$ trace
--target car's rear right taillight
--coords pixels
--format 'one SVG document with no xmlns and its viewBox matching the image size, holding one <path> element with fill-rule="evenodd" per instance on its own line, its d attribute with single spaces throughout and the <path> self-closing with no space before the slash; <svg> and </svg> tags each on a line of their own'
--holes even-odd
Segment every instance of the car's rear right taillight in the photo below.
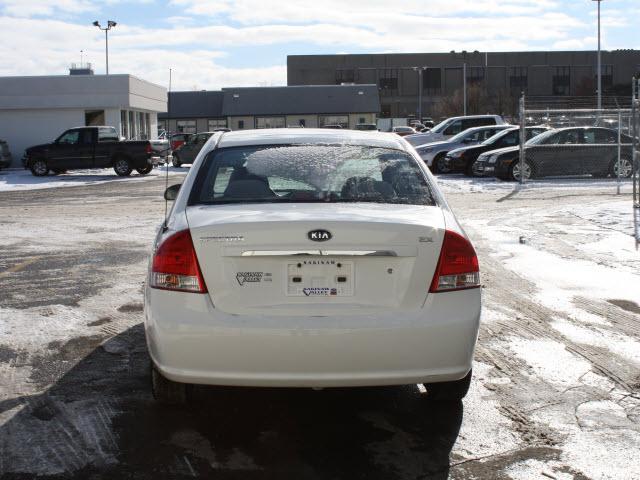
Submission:
<svg viewBox="0 0 640 480">
<path fill-rule="evenodd" d="M 153 257 L 150 286 L 154 288 L 187 292 L 206 293 L 207 289 L 199 266 L 189 230 L 182 230 L 170 236 L 159 245 Z"/>
<path fill-rule="evenodd" d="M 429 290 L 432 293 L 477 288 L 480 286 L 479 272 L 479 266 L 476 253 L 470 242 L 463 236 L 450 230 L 446 230 L 438 264 Z"/>
</svg>

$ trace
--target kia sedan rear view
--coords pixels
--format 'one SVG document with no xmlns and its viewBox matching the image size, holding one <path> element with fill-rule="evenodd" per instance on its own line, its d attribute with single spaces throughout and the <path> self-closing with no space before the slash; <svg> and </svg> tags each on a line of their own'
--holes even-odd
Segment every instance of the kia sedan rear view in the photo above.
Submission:
<svg viewBox="0 0 640 480">
<path fill-rule="evenodd" d="M 184 402 L 191 384 L 264 387 L 329 387 L 425 384 L 428 399 L 460 400 L 468 391 L 481 307 L 479 270 L 476 252 L 413 148 L 401 137 L 374 132 L 284 129 L 217 133 L 205 145 L 183 183 L 168 218 L 156 237 L 145 293 L 145 329 L 151 358 L 154 395 L 163 402 Z"/>
</svg>

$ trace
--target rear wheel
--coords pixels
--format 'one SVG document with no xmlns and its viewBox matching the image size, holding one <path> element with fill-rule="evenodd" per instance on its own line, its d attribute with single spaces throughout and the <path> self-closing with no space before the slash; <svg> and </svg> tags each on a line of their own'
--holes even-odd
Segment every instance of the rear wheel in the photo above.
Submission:
<svg viewBox="0 0 640 480">
<path fill-rule="evenodd" d="M 521 174 L 520 161 L 514 161 L 509 169 L 509 173 L 510 179 L 516 181 L 520 181 Z M 528 180 L 533 178 L 533 169 L 529 161 L 525 160 L 524 165 L 523 171 L 523 175 L 524 180 Z"/>
<path fill-rule="evenodd" d="M 145 175 L 151 172 L 153 168 L 153 165 L 148 165 L 142 168 L 137 168 L 136 170 L 139 174 L 144 175 Z"/>
<path fill-rule="evenodd" d="M 152 363 L 151 368 L 151 381 L 152 393 L 156 401 L 168 405 L 178 405 L 186 403 L 187 399 L 187 384 L 180 383 L 172 381 L 163 376 Z"/>
<path fill-rule="evenodd" d="M 613 161 L 610 170 L 612 176 L 618 178 L 618 169 L 620 172 L 620 178 L 628 178 L 632 175 L 633 171 L 632 163 L 630 159 L 622 157 L 624 158 L 620 158 L 620 163 L 617 159 Z"/>
<path fill-rule="evenodd" d="M 472 371 L 468 371 L 470 372 L 461 380 L 445 382 L 426 384 L 427 394 L 427 400 L 432 401 L 452 402 L 462 400 L 466 395 L 469 389 L 472 375 Z"/>
<path fill-rule="evenodd" d="M 115 173 L 119 176 L 127 176 L 131 174 L 132 168 L 129 162 L 125 157 L 119 157 L 114 160 L 113 166 Z"/>
<path fill-rule="evenodd" d="M 433 171 L 436 173 L 450 173 L 451 169 L 447 163 L 445 154 L 441 153 L 434 158 L 432 163 L 433 167 Z"/>
<path fill-rule="evenodd" d="M 33 175 L 36 176 L 45 176 L 49 173 L 49 169 L 45 161 L 43 160 L 35 160 L 31 165 L 30 169 L 31 169 Z"/>
<path fill-rule="evenodd" d="M 175 168 L 181 167 L 181 164 L 180 159 L 178 154 L 174 153 L 172 163 Z"/>
</svg>

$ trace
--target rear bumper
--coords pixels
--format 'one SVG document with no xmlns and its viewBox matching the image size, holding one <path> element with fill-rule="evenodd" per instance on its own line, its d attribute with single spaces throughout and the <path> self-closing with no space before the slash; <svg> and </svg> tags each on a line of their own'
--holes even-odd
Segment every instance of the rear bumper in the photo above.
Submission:
<svg viewBox="0 0 640 480">
<path fill-rule="evenodd" d="M 214 308 L 208 295 L 171 292 L 145 288 L 145 328 L 148 346 L 154 365 L 169 379 L 180 382 L 219 385 L 284 387 L 315 387 L 370 386 L 436 382 L 462 379 L 470 370 L 479 326 L 481 295 L 480 289 L 435 294 L 429 295 L 424 308 L 411 312 L 389 311 L 375 315 L 360 315 L 315 317 L 277 316 L 243 316 L 226 314 Z"/>
</svg>

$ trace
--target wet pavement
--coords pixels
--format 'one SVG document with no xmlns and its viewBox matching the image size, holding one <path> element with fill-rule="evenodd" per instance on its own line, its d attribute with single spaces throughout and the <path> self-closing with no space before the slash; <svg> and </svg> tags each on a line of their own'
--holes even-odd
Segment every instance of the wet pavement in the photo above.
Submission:
<svg viewBox="0 0 640 480">
<path fill-rule="evenodd" d="M 559 192 L 509 193 L 480 186 L 472 192 L 447 186 L 446 196 L 478 248 L 483 275 L 485 305 L 471 391 L 463 403 L 442 405 L 429 402 L 416 386 L 348 389 L 264 389 L 195 387 L 189 407 L 167 408 L 154 403 L 150 393 L 149 364 L 142 325 L 142 289 L 151 242 L 164 210 L 161 177 L 132 183 L 118 182 L 30 191 L 0 193 L 0 404 L 0 478 L 154 479 L 158 478 L 461 479 L 551 479 L 639 478 L 640 428 L 639 298 L 571 295 L 570 300 L 539 296 L 544 287 L 512 268 L 485 230 L 508 229 L 513 217 L 539 251 L 566 259 L 595 260 L 605 267 L 633 271 L 638 265 L 632 257 L 616 258 L 575 248 L 584 222 L 561 212 L 593 198 L 593 190 L 577 188 L 568 195 Z M 562 243 L 549 233 L 549 224 L 569 233 Z M 181 177 L 172 172 L 170 185 Z M 602 201 L 612 200 L 604 191 Z"/>
</svg>

